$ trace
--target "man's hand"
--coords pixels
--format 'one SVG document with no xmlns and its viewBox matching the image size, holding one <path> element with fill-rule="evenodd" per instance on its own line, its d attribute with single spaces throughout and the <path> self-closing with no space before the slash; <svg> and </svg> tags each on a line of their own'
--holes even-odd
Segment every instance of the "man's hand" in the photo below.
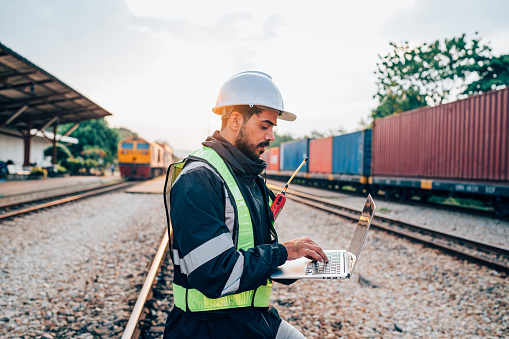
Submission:
<svg viewBox="0 0 509 339">
<path fill-rule="evenodd" d="M 282 243 L 285 247 L 288 253 L 288 257 L 287 260 L 294 260 L 303 257 L 313 260 L 325 262 L 329 262 L 325 254 L 321 248 L 308 237 L 302 237 L 297 239 L 296 239 Z"/>
</svg>

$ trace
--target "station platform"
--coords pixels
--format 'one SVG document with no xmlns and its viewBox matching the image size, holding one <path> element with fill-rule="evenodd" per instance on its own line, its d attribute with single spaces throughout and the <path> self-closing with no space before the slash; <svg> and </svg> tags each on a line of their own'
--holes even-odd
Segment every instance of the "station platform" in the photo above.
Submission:
<svg viewBox="0 0 509 339">
<path fill-rule="evenodd" d="M 32 180 L 8 181 L 0 182 L 0 208 L 16 203 L 33 200 L 60 194 L 70 193 L 74 191 L 90 189 L 117 182 L 124 181 L 116 171 L 113 175 L 109 173 L 103 176 L 74 176 L 51 178 Z"/>
<path fill-rule="evenodd" d="M 146 181 L 145 181 L 126 190 L 127 193 L 131 193 L 152 194 L 161 194 L 163 193 L 166 175 L 161 175 L 163 176 L 156 177 L 150 180 Z"/>
</svg>

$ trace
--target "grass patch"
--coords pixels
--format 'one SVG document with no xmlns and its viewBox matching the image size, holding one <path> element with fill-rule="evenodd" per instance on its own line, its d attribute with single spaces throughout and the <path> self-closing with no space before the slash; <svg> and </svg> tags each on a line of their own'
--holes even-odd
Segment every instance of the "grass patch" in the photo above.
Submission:
<svg viewBox="0 0 509 339">
<path fill-rule="evenodd" d="M 429 198 L 429 202 L 453 206 L 476 209 L 486 211 L 491 211 L 493 208 L 485 206 L 483 202 L 477 200 L 471 199 L 460 198 L 448 197 L 443 197 L 433 196 Z"/>
<path fill-rule="evenodd" d="M 381 207 L 379 210 L 380 213 L 387 213 L 392 212 L 392 210 L 386 207 Z"/>
</svg>

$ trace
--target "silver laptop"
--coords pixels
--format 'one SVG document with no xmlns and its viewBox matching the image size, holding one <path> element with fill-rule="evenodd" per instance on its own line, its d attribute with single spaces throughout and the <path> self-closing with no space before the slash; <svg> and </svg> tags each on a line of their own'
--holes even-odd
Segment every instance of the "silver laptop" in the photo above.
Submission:
<svg viewBox="0 0 509 339">
<path fill-rule="evenodd" d="M 375 212 L 376 206 L 370 194 L 368 196 L 362 212 L 349 247 L 348 251 L 342 250 L 328 250 L 324 251 L 330 262 L 324 263 L 304 258 L 288 261 L 283 265 L 278 267 L 277 271 L 270 277 L 274 279 L 346 279 L 350 278 L 361 251 L 365 239 Z"/>
</svg>

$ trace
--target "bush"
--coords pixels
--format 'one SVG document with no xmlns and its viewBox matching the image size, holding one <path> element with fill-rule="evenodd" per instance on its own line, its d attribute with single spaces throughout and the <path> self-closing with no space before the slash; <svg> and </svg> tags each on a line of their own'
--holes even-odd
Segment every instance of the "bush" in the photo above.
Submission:
<svg viewBox="0 0 509 339">
<path fill-rule="evenodd" d="M 67 159 L 71 157 L 71 153 L 68 148 L 64 145 L 59 143 L 56 144 L 57 152 L 57 159 L 58 163 L 62 163 Z M 44 150 L 44 156 L 52 156 L 53 154 L 53 146 L 50 146 Z"/>
<path fill-rule="evenodd" d="M 37 166 L 35 167 L 34 167 L 29 175 L 29 178 L 42 178 L 40 177 L 46 178 L 48 174 L 47 170 Z"/>
<path fill-rule="evenodd" d="M 63 177 L 65 173 L 69 173 L 68 172 L 63 166 L 58 165 L 56 166 L 47 167 L 45 168 L 47 171 L 48 177 Z"/>
<path fill-rule="evenodd" d="M 67 169 L 64 167 L 60 165 L 57 165 L 56 169 L 58 173 L 59 173 L 63 174 L 68 173 Z"/>
<path fill-rule="evenodd" d="M 94 168 L 98 167 L 99 165 L 98 161 L 97 161 L 93 159 L 86 159 L 85 162 L 85 166 L 86 172 L 87 174 L 91 174 L 91 170 Z"/>
<path fill-rule="evenodd" d="M 72 158 L 72 157 L 67 159 L 62 162 L 62 166 L 66 168 L 72 175 L 79 174 L 82 169 L 85 168 L 85 163 L 83 159 L 81 158 Z"/>
</svg>

